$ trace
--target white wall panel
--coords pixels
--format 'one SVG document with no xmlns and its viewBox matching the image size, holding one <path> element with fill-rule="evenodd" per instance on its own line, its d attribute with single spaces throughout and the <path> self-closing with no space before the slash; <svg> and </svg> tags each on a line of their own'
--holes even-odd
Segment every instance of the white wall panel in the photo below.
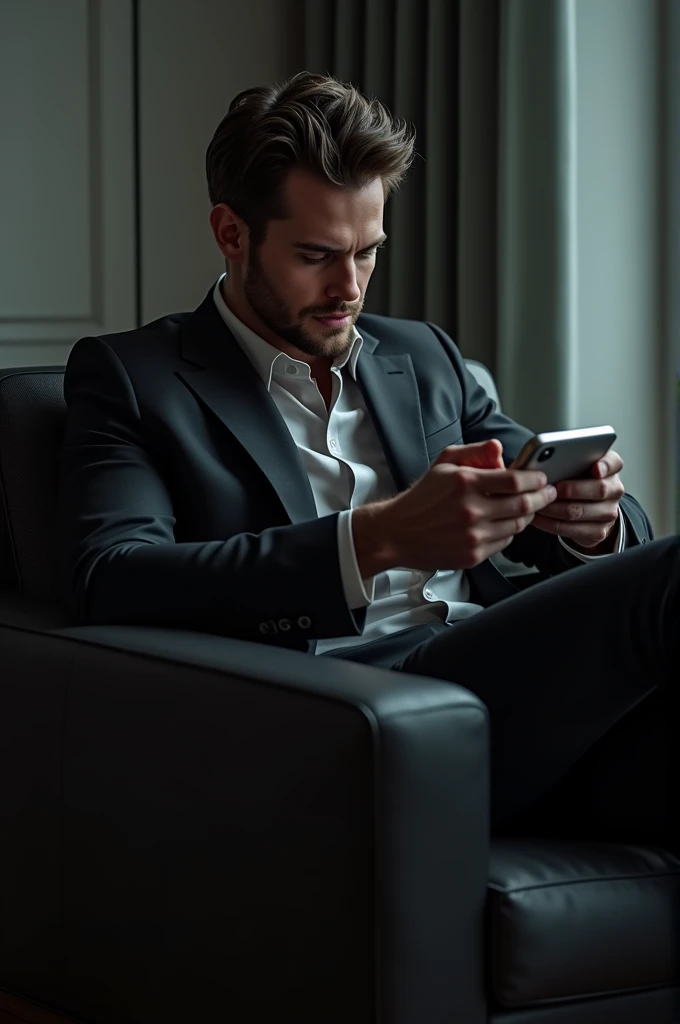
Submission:
<svg viewBox="0 0 680 1024">
<path fill-rule="evenodd" d="M 1 4 L 0 50 L 0 366 L 62 362 L 74 340 L 85 335 L 134 327 L 136 281 L 133 134 L 132 0 L 23 0 Z"/>
</svg>

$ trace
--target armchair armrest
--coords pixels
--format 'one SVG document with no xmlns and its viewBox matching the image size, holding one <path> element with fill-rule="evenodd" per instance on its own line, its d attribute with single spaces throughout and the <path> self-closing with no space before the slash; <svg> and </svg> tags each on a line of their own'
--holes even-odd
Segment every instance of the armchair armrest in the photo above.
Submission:
<svg viewBox="0 0 680 1024">
<path fill-rule="evenodd" d="M 99 1022 L 205 1019 L 280 1020 L 397 1024 L 485 1021 L 481 949 L 488 860 L 488 758 L 486 709 L 474 695 L 455 685 L 242 641 L 171 630 L 119 627 L 74 627 L 26 637 L 27 630 L 3 629 L 1 642 L 41 648 L 63 690 L 61 799 L 62 935 L 67 980 L 60 1005 L 74 1014 Z"/>
</svg>

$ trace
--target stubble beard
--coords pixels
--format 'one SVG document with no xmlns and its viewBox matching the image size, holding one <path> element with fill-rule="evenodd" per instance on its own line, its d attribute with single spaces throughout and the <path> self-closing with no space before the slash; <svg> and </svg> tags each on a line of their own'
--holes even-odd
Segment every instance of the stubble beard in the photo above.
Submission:
<svg viewBox="0 0 680 1024">
<path fill-rule="evenodd" d="M 343 355 L 350 349 L 354 334 L 354 323 L 362 307 L 351 306 L 352 320 L 350 324 L 327 331 L 323 337 L 315 337 L 305 329 L 304 317 L 311 314 L 323 315 L 323 311 L 316 308 L 301 311 L 300 322 L 290 322 L 291 317 L 289 309 L 282 297 L 278 294 L 262 269 L 257 252 L 253 252 L 249 260 L 244 285 L 244 294 L 251 308 L 262 322 L 282 339 L 302 352 L 314 358 L 324 357 L 334 359 Z M 326 315 L 336 311 L 326 310 Z"/>
</svg>

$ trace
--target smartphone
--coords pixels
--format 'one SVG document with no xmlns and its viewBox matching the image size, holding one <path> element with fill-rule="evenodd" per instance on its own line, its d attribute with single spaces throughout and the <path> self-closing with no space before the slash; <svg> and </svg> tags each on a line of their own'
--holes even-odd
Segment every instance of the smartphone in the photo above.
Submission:
<svg viewBox="0 0 680 1024">
<path fill-rule="evenodd" d="M 552 484 L 568 479 L 575 479 L 590 476 L 592 467 L 610 448 L 616 439 L 616 433 L 612 427 L 608 425 L 596 427 L 557 431 L 537 434 L 527 442 L 517 458 L 509 468 L 539 470 L 545 473 L 548 483 Z"/>
</svg>

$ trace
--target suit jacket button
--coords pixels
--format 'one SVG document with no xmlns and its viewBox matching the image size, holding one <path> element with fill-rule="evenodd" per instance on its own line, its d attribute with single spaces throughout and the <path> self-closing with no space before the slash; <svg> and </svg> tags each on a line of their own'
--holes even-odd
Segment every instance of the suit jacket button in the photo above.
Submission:
<svg viewBox="0 0 680 1024">
<path fill-rule="evenodd" d="M 310 628 L 311 624 L 311 619 L 306 616 L 300 616 L 297 621 L 298 626 L 302 629 L 306 629 Z"/>
</svg>

